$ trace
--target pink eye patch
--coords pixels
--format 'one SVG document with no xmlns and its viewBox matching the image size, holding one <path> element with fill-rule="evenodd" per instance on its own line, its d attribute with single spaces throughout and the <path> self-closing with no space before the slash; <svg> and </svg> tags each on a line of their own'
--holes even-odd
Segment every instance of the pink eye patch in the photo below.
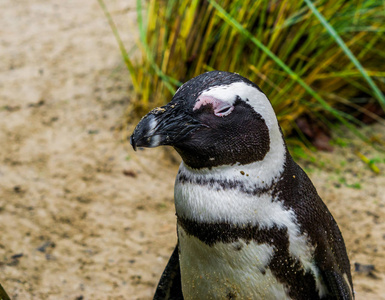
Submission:
<svg viewBox="0 0 385 300">
<path fill-rule="evenodd" d="M 211 96 L 207 96 L 201 95 L 198 99 L 193 109 L 194 111 L 206 105 L 210 105 L 213 107 L 214 113 L 215 115 L 219 117 L 223 117 L 228 115 L 233 111 L 234 107 L 233 105 L 229 103 L 215 98 Z"/>
</svg>

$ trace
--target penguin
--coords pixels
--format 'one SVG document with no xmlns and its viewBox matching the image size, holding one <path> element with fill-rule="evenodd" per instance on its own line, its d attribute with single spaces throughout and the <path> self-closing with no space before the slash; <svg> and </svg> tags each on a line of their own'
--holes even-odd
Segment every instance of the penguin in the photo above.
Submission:
<svg viewBox="0 0 385 300">
<path fill-rule="evenodd" d="M 154 109 L 141 119 L 130 138 L 130 142 L 135 151 L 139 147 L 151 148 L 166 145 L 172 146 L 179 154 L 182 159 L 175 183 L 174 196 L 177 220 L 178 243 L 160 279 L 153 299 L 355 299 L 349 260 L 343 238 L 336 222 L 306 174 L 293 160 L 288 150 L 274 111 L 268 98 L 256 84 L 237 74 L 219 71 L 212 71 L 200 75 L 188 81 L 180 87 L 167 105 Z"/>
</svg>

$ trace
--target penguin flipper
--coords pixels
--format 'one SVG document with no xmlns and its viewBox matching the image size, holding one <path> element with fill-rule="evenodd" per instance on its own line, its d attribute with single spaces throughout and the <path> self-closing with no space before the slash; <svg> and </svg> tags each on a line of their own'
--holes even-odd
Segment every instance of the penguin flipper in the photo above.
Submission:
<svg viewBox="0 0 385 300">
<path fill-rule="evenodd" d="M 9 297 L 4 289 L 0 283 L 0 300 L 11 300 L 10 297 Z"/>
<path fill-rule="evenodd" d="M 159 282 L 153 300 L 182 300 L 184 299 L 182 294 L 181 279 L 178 249 L 178 244 L 174 250 L 164 271 L 161 277 Z"/>
<path fill-rule="evenodd" d="M 354 296 L 349 284 L 341 274 L 333 270 L 327 270 L 323 272 L 324 276 L 325 282 L 329 290 L 333 297 L 333 299 L 342 300 L 350 300 L 354 299 Z"/>
</svg>

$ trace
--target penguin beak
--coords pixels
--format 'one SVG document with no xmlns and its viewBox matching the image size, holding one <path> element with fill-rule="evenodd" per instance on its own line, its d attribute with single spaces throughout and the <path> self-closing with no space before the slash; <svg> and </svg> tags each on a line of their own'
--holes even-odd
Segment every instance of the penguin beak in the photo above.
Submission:
<svg viewBox="0 0 385 300">
<path fill-rule="evenodd" d="M 154 109 L 145 116 L 142 119 L 136 127 L 130 138 L 130 142 L 135 152 L 138 147 L 144 147 L 151 148 L 163 145 L 169 145 L 173 146 L 188 137 L 192 132 L 201 127 L 205 126 L 187 114 L 177 105 L 171 102 L 165 106 L 159 107 Z"/>
</svg>

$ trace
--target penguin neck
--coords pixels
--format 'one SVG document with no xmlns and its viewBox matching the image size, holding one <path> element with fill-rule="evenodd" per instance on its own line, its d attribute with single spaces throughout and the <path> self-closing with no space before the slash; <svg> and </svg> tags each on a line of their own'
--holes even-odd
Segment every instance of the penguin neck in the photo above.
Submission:
<svg viewBox="0 0 385 300">
<path fill-rule="evenodd" d="M 242 181 L 247 186 L 264 188 L 271 186 L 273 182 L 277 181 L 283 172 L 286 160 L 289 155 L 281 132 L 278 125 L 270 132 L 270 149 L 262 160 L 255 161 L 248 164 L 241 164 L 237 162 L 233 164 L 207 168 L 201 168 L 197 169 L 191 167 L 182 160 L 178 174 L 191 179 L 204 178 L 208 180 L 210 179 L 226 181 Z"/>
</svg>

